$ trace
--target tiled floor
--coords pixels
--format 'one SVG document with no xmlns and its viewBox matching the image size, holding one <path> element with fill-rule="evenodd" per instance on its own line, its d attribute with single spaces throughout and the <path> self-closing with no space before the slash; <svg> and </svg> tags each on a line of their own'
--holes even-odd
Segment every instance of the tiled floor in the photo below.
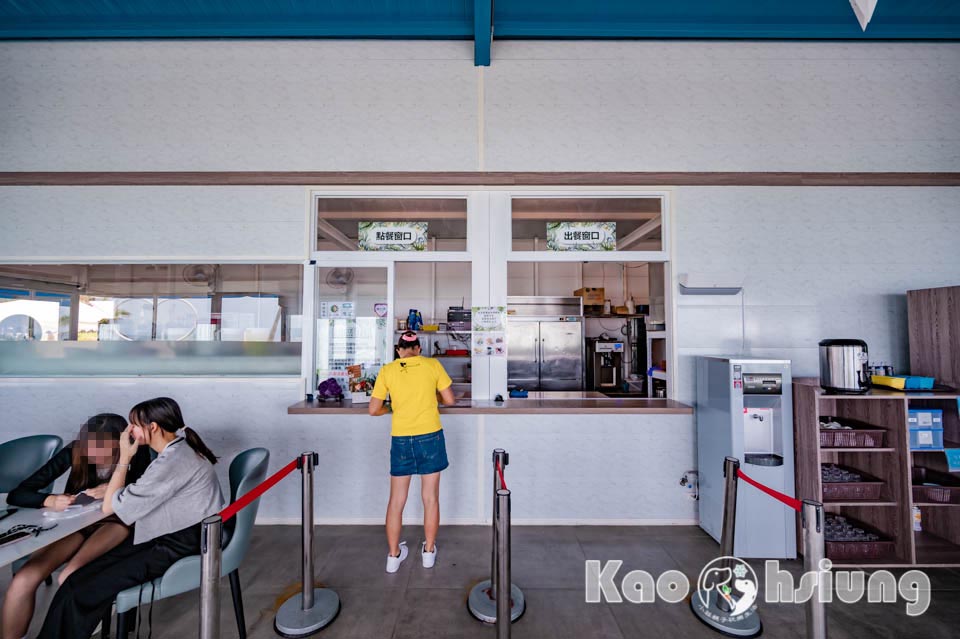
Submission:
<svg viewBox="0 0 960 639">
<path fill-rule="evenodd" d="M 584 603 L 585 559 L 624 560 L 618 577 L 633 569 L 644 569 L 655 576 L 668 569 L 680 569 L 694 582 L 705 562 L 717 555 L 718 545 L 697 527 L 513 527 L 513 581 L 523 589 L 529 605 L 526 614 L 512 626 L 514 638 L 599 639 L 721 637 L 695 619 L 686 604 Z M 339 592 L 343 608 L 335 622 L 316 636 L 323 638 L 383 639 L 494 638 L 494 629 L 472 619 L 464 604 L 470 587 L 489 575 L 490 528 L 484 527 L 444 527 L 441 532 L 437 565 L 432 571 L 421 568 L 418 553 L 422 532 L 417 526 L 404 529 L 412 554 L 395 575 L 384 573 L 385 548 L 381 526 L 317 527 L 315 550 L 317 580 Z M 833 639 L 954 638 L 959 636 L 960 570 L 931 569 L 932 604 L 922 617 L 907 617 L 904 602 L 880 604 L 830 604 L 829 609 L 829 637 Z M 274 638 L 273 613 L 286 594 L 296 591 L 299 580 L 299 527 L 257 527 L 248 558 L 241 571 L 249 637 L 256 639 Z M 153 636 L 159 639 L 185 639 L 198 634 L 197 594 L 191 593 L 155 604 Z M 805 638 L 803 606 L 792 604 L 761 604 L 765 638 Z M 228 586 L 224 580 L 222 591 L 222 637 L 237 636 Z M 8 570 L 0 578 L 0 591 L 10 582 Z M 42 588 L 40 612 L 51 594 Z M 801 569 L 797 561 L 785 566 L 795 574 Z"/>
</svg>

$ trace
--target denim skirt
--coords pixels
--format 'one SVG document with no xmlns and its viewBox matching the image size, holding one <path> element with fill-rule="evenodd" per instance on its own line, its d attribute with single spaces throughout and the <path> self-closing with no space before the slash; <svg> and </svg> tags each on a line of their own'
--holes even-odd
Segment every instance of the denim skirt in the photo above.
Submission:
<svg viewBox="0 0 960 639">
<path fill-rule="evenodd" d="M 391 441 L 391 447 L 390 456 L 391 466 L 390 475 L 395 476 L 424 475 L 440 472 L 449 466 L 446 450 L 444 434 L 442 430 L 431 433 L 414 436 L 392 436 Z"/>
</svg>

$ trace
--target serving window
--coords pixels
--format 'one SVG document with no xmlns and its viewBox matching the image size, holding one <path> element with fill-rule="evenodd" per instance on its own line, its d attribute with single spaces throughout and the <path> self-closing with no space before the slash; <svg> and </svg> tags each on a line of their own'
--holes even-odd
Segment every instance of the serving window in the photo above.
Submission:
<svg viewBox="0 0 960 639">
<path fill-rule="evenodd" d="M 444 197 L 431 198 L 421 197 L 390 198 L 384 197 L 318 197 L 316 201 L 316 251 L 359 251 L 419 252 L 452 251 L 462 252 L 467 250 L 467 202 L 466 198 Z"/>
<path fill-rule="evenodd" d="M 512 250 L 519 251 L 582 252 L 625 251 L 663 251 L 662 199 L 654 197 L 513 197 L 511 203 Z"/>
</svg>

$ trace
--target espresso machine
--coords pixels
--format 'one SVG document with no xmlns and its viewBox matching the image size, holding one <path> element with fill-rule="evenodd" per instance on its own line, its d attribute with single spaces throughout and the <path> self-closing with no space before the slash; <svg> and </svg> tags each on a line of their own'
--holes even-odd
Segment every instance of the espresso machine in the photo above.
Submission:
<svg viewBox="0 0 960 639">
<path fill-rule="evenodd" d="M 588 350 L 587 367 L 587 389 L 594 391 L 608 391 L 615 390 L 623 384 L 623 360 L 625 345 L 624 341 L 598 338 L 592 338 L 587 341 Z"/>
</svg>

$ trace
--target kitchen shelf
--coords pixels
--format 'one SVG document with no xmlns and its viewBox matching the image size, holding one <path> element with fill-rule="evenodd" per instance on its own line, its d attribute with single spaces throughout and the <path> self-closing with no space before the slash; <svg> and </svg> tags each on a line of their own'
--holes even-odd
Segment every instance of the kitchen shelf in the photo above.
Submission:
<svg viewBox="0 0 960 639">
<path fill-rule="evenodd" d="M 666 339 L 667 335 L 666 331 L 649 331 L 645 333 L 648 339 Z"/>
<path fill-rule="evenodd" d="M 841 501 L 822 501 L 824 506 L 851 506 L 858 507 L 862 506 L 883 507 L 894 507 L 898 505 L 898 502 L 886 501 L 852 500 L 846 501 L 839 500 Z"/>
<path fill-rule="evenodd" d="M 914 532 L 914 542 L 916 550 L 916 560 L 918 564 L 941 565 L 955 565 L 960 564 L 960 546 L 925 530 Z"/>
<path fill-rule="evenodd" d="M 821 447 L 821 453 L 863 453 L 886 452 L 896 452 L 898 449 L 883 447 L 884 448 L 868 447 L 849 447 L 843 448 L 825 447 Z"/>
<path fill-rule="evenodd" d="M 887 556 L 872 560 L 847 560 L 842 563 L 847 566 L 910 565 L 914 559 L 912 528 L 912 495 L 907 423 L 907 400 L 902 396 L 875 395 L 871 396 L 826 395 L 816 378 L 795 378 L 793 388 L 796 484 L 797 498 L 821 501 L 827 511 L 851 517 L 877 530 L 895 542 L 894 550 Z M 857 500 L 823 501 L 822 494 L 821 462 L 848 466 L 884 482 L 880 499 L 875 501 Z M 820 447 L 820 420 L 823 415 L 868 425 L 864 426 L 884 431 L 885 446 L 881 448 L 857 447 Z M 803 538 L 798 527 L 798 540 Z"/>
<path fill-rule="evenodd" d="M 891 565 L 919 565 L 960 566 L 960 508 L 950 508 L 959 505 L 913 501 L 912 465 L 922 465 L 938 470 L 945 470 L 943 451 L 911 451 L 909 447 L 908 409 L 932 404 L 944 409 L 945 430 L 953 437 L 944 444 L 949 448 L 960 433 L 956 401 L 950 397 L 919 397 L 912 393 L 872 391 L 864 395 L 827 395 L 816 378 L 796 378 L 794 382 L 794 429 L 797 477 L 797 498 L 822 501 L 821 462 L 833 462 L 851 466 L 884 482 L 881 500 L 871 502 L 854 500 L 822 502 L 828 511 L 846 514 L 869 525 L 895 541 L 896 546 L 891 556 L 871 561 L 849 561 L 834 565 L 852 567 Z M 884 430 L 886 447 L 881 448 L 828 448 L 820 446 L 820 416 L 844 418 Z M 920 507 L 922 532 L 913 532 L 913 506 Z"/>
<path fill-rule="evenodd" d="M 461 334 L 470 333 L 470 330 L 460 331 L 426 331 L 419 329 L 413 332 L 417 332 L 419 336 L 428 335 L 438 335 Z M 406 330 L 394 330 L 394 334 L 401 334 L 408 331 Z"/>
<path fill-rule="evenodd" d="M 645 314 L 616 314 L 613 313 L 609 314 L 585 314 L 582 316 L 586 319 L 630 319 L 647 317 Z"/>
</svg>

